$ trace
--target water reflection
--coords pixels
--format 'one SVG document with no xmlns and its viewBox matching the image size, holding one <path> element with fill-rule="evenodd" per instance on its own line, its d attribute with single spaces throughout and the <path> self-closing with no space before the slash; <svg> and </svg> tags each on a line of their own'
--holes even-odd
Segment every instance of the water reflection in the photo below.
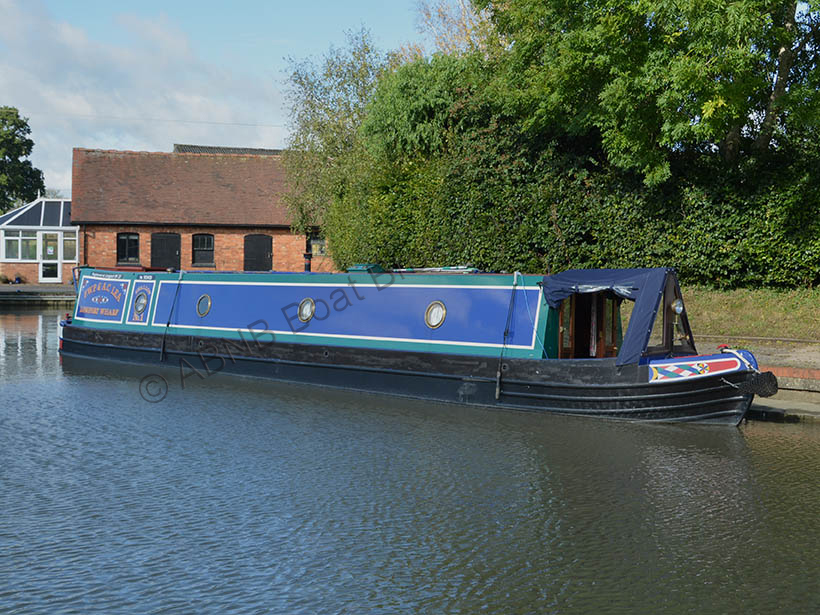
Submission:
<svg viewBox="0 0 820 615">
<path fill-rule="evenodd" d="M 0 373 L 9 376 L 19 375 L 24 367 L 27 374 L 40 377 L 44 376 L 44 363 L 49 355 L 56 353 L 56 346 L 52 347 L 56 339 L 54 332 L 59 318 L 57 312 L 19 311 L 15 313 L 0 312 Z"/>
<path fill-rule="evenodd" d="M 814 426 L 751 424 L 741 429 L 630 424 L 479 409 L 324 390 L 220 375 L 180 382 L 179 369 L 124 365 L 56 357 L 56 314 L 1 315 L 4 383 L 19 382 L 13 391 L 4 385 L 0 417 L 0 538 L 6 546 L 0 557 L 0 576 L 6 580 L 2 598 L 12 611 L 48 613 L 61 610 L 167 612 L 393 613 L 397 612 L 516 613 L 805 611 L 817 602 L 817 589 L 810 583 L 819 559 L 816 478 L 820 465 L 820 435 Z M 148 403 L 138 394 L 141 379 L 154 371 L 168 379 L 168 396 L 160 403 Z M 757 571 L 779 571 L 775 581 Z"/>
</svg>

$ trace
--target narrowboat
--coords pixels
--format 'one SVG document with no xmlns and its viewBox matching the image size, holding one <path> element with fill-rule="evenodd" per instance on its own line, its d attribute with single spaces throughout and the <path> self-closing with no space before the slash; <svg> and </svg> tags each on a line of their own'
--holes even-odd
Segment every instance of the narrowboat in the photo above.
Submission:
<svg viewBox="0 0 820 615">
<path fill-rule="evenodd" d="M 181 374 L 229 372 L 300 383 L 482 406 L 638 421 L 680 421 L 737 425 L 744 417 L 755 395 L 774 395 L 778 385 L 772 373 L 761 373 L 751 352 L 726 348 L 705 355 L 697 352 L 675 270 L 669 268 L 572 270 L 546 276 L 479 272 L 472 269 L 388 270 L 365 264 L 340 273 L 229 272 L 78 270 L 76 280 L 78 294 L 73 315 L 61 324 L 60 349 L 64 355 L 179 366 Z"/>
</svg>

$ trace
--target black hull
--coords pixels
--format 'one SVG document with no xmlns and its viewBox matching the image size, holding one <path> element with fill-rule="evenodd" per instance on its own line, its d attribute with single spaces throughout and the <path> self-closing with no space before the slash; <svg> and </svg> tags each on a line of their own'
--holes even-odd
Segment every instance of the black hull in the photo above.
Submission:
<svg viewBox="0 0 820 615">
<path fill-rule="evenodd" d="M 504 359 L 501 364 L 501 380 L 497 378 L 499 363 L 497 358 L 276 343 L 261 340 L 235 341 L 207 337 L 145 334 L 68 326 L 63 327 L 62 354 L 139 363 L 172 365 L 185 374 L 223 372 L 300 383 L 456 403 L 531 411 L 643 421 L 690 422 L 737 425 L 744 417 L 754 397 L 735 388 L 751 375 L 750 371 L 649 384 L 646 366 L 616 367 L 614 360 L 546 360 Z"/>
</svg>

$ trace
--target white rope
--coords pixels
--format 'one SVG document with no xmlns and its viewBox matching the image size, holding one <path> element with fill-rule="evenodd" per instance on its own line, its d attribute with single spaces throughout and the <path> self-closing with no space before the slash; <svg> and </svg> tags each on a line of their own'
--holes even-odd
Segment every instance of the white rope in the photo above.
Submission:
<svg viewBox="0 0 820 615">
<path fill-rule="evenodd" d="M 756 373 L 761 373 L 757 368 L 753 367 L 751 363 L 741 354 L 736 350 L 732 348 L 721 348 L 721 353 L 731 354 L 737 358 L 750 370 Z"/>
<path fill-rule="evenodd" d="M 539 343 L 543 354 L 546 355 L 546 351 L 544 343 L 538 335 L 536 324 L 532 315 L 526 296 L 526 286 L 525 288 L 524 297 L 526 309 L 534 331 L 536 339 Z M 515 281 L 520 275 L 523 280 L 523 276 L 520 272 L 516 271 L 514 273 L 514 284 L 513 288 L 515 288 Z M 539 288 L 539 295 L 538 299 L 541 300 L 541 296 L 540 287 Z"/>
</svg>

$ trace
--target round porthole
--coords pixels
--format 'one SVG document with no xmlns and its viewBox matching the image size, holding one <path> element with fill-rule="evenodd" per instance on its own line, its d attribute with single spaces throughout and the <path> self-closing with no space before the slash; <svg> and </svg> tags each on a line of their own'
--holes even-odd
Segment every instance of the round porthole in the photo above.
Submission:
<svg viewBox="0 0 820 615">
<path fill-rule="evenodd" d="M 315 304 L 312 298 L 307 297 L 303 299 L 300 303 L 298 309 L 298 316 L 299 320 L 303 322 L 307 322 L 311 320 L 314 315 L 315 311 Z"/>
<path fill-rule="evenodd" d="M 148 304 L 148 295 L 146 291 L 141 291 L 137 293 L 134 302 L 134 307 L 136 314 L 142 314 L 145 310 Z"/>
<path fill-rule="evenodd" d="M 445 305 L 440 301 L 434 301 L 426 308 L 425 318 L 425 322 L 428 327 L 432 329 L 435 329 L 441 326 L 445 320 L 447 311 Z"/>
<path fill-rule="evenodd" d="M 198 299 L 196 306 L 196 309 L 199 316 L 202 317 L 206 316 L 209 312 L 212 306 L 212 301 L 209 295 L 205 294 Z"/>
</svg>

